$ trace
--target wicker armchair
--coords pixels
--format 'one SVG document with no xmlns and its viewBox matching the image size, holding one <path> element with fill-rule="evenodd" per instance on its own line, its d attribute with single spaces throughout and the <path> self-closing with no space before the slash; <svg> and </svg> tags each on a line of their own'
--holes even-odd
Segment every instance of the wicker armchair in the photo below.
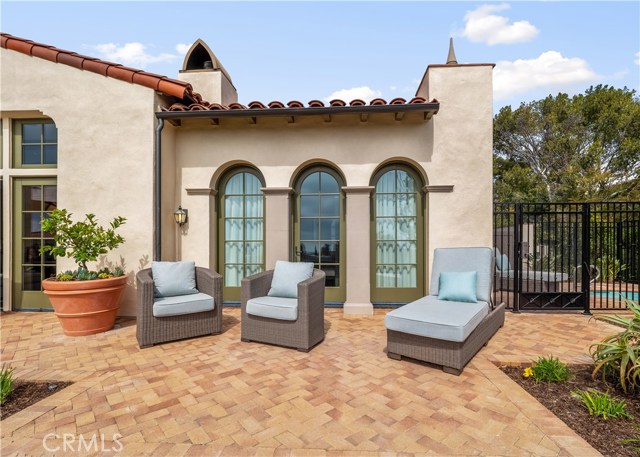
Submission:
<svg viewBox="0 0 640 457">
<path fill-rule="evenodd" d="M 136 333 L 139 346 L 143 348 L 151 346 L 155 344 L 187 338 L 222 333 L 222 276 L 205 268 L 196 267 L 196 288 L 201 292 L 214 297 L 214 310 L 173 316 L 155 317 L 153 313 L 154 294 L 152 269 L 143 269 L 136 274 L 138 303 L 137 329 Z"/>
<path fill-rule="evenodd" d="M 247 302 L 251 299 L 267 296 L 271 286 L 274 270 L 271 270 L 242 279 L 241 296 L 241 340 L 245 342 L 253 341 L 295 348 L 300 351 L 307 352 L 324 339 L 324 298 L 325 272 L 314 268 L 312 277 L 302 282 L 298 283 L 297 316 L 296 320 L 285 320 L 254 315 L 247 312 Z"/>
</svg>

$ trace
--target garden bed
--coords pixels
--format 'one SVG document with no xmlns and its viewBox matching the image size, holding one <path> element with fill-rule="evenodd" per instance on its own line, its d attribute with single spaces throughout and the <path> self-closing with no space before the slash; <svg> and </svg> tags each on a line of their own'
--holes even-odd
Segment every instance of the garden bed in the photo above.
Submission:
<svg viewBox="0 0 640 457">
<path fill-rule="evenodd" d="M 40 382 L 16 381 L 13 392 L 9 396 L 6 401 L 0 408 L 0 420 L 3 420 L 12 415 L 59 391 L 72 384 L 71 382 Z"/>
<path fill-rule="evenodd" d="M 591 375 L 593 367 L 589 365 L 570 365 L 569 369 L 574 376 L 569 380 L 564 382 L 552 383 L 543 382 L 537 383 L 531 378 L 523 378 L 523 367 L 506 366 L 499 368 L 585 440 L 605 456 L 639 456 L 640 452 L 633 446 L 640 446 L 640 442 L 633 444 L 623 444 L 622 439 L 640 439 L 640 429 L 636 428 L 640 423 L 640 399 L 606 383 L 599 376 L 594 380 Z M 602 392 L 608 392 L 613 396 L 625 400 L 628 412 L 634 419 L 609 419 L 605 420 L 590 415 L 582 402 L 571 395 L 574 390 L 586 390 L 592 388 L 596 389 Z"/>
</svg>

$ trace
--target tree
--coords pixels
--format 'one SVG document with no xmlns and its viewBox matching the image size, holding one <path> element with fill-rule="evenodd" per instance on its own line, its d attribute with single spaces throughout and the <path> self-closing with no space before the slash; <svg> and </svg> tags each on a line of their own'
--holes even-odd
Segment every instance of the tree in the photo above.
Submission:
<svg viewBox="0 0 640 457">
<path fill-rule="evenodd" d="M 515 111 L 509 106 L 501 109 L 494 119 L 494 184 L 496 201 L 557 201 L 631 200 L 640 198 L 640 101 L 633 90 L 598 85 L 590 88 L 583 94 L 570 97 L 563 93 L 526 104 L 522 103 Z"/>
</svg>

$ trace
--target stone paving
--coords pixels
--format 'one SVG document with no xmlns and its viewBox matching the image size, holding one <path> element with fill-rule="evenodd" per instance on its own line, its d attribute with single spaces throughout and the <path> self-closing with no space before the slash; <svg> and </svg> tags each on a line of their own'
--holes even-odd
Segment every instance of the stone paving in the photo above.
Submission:
<svg viewBox="0 0 640 457">
<path fill-rule="evenodd" d="M 567 362 L 587 362 L 589 344 L 615 331 L 613 327 L 580 314 L 507 314 L 505 325 L 458 377 L 443 373 L 439 368 L 419 362 L 390 360 L 385 355 L 386 335 L 383 320 L 387 310 L 376 310 L 373 317 L 343 316 L 341 309 L 325 310 L 326 339 L 309 353 L 255 343 L 240 343 L 239 309 L 224 309 L 224 334 L 175 342 L 140 350 L 135 339 L 135 320 L 121 319 L 113 330 L 103 334 L 76 338 L 64 336 L 53 313 L 4 313 L 0 319 L 2 361 L 13 366 L 19 380 L 70 380 L 74 384 L 1 422 L 1 456 L 77 455 L 164 456 L 409 456 L 429 455 L 588 456 L 600 454 L 499 370 L 495 364 L 525 364 L 539 356 L 552 354 Z"/>
</svg>

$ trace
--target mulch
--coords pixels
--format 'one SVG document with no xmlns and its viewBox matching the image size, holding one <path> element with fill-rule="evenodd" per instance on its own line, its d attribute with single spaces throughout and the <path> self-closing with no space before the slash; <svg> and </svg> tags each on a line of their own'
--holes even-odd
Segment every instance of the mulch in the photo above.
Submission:
<svg viewBox="0 0 640 457">
<path fill-rule="evenodd" d="M 59 391 L 72 384 L 71 382 L 38 382 L 16 381 L 14 385 L 14 389 L 6 401 L 0 408 L 0 420 L 3 420 L 12 415 Z"/>
<path fill-rule="evenodd" d="M 640 402 L 640 398 L 631 394 L 626 394 L 620 389 L 603 381 L 600 375 L 592 379 L 592 365 L 569 365 L 570 372 L 575 376 L 568 381 L 561 383 L 537 383 L 531 378 L 522 377 L 524 367 L 518 367 L 508 366 L 499 368 L 510 377 L 592 446 L 605 456 L 617 457 L 640 456 L 640 450 L 633 448 L 640 446 L 640 442 L 633 444 L 623 444 L 622 439 L 640 439 Z M 590 415 L 580 400 L 571 396 L 571 391 L 578 390 L 587 390 L 593 388 L 603 392 L 609 392 L 612 397 L 626 402 L 628 413 L 634 417 L 630 420 L 620 419 L 609 419 L 605 420 Z"/>
</svg>

